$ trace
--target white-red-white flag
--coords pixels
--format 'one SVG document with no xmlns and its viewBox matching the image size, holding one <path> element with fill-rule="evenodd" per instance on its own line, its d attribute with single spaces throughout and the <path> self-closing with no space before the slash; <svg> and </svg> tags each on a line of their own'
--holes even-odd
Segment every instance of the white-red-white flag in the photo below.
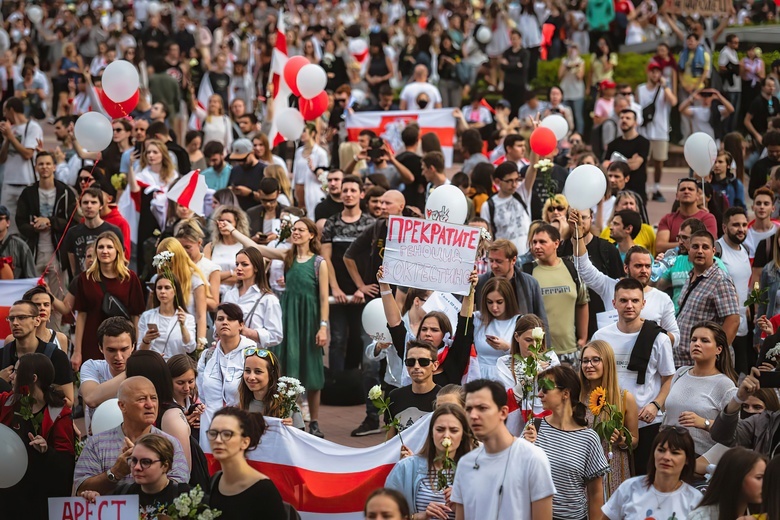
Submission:
<svg viewBox="0 0 780 520">
<path fill-rule="evenodd" d="M 187 207 L 198 215 L 204 216 L 204 201 L 208 188 L 206 181 L 204 176 L 200 175 L 200 170 L 193 170 L 178 181 L 167 193 L 168 199 L 177 203 L 178 205 Z"/>
<path fill-rule="evenodd" d="M 289 98 L 292 93 L 285 81 L 283 71 L 288 60 L 287 47 L 283 10 L 280 10 L 277 25 L 277 39 L 272 55 L 271 69 L 273 89 L 273 99 L 268 101 L 273 104 L 273 118 L 268 138 L 273 148 L 286 140 L 278 130 L 276 120 L 277 115 L 286 108 L 289 108 Z"/>
</svg>

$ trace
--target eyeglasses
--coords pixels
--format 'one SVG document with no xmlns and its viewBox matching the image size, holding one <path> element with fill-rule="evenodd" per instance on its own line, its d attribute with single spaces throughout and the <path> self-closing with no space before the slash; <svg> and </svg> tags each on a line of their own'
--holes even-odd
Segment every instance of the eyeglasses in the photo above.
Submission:
<svg viewBox="0 0 780 520">
<path fill-rule="evenodd" d="M 152 464 L 158 462 L 162 462 L 160 459 L 154 460 L 146 458 L 139 459 L 135 457 L 128 457 L 127 462 L 128 466 L 132 469 L 138 464 L 140 463 L 141 468 L 144 470 L 148 469 Z"/>
<path fill-rule="evenodd" d="M 95 179 L 92 177 L 79 177 L 79 183 L 87 183 L 92 181 Z"/>
<path fill-rule="evenodd" d="M 620 92 L 620 94 L 625 96 L 629 96 L 633 94 L 632 91 L 628 90 L 629 91 L 624 91 Z"/>
<path fill-rule="evenodd" d="M 116 133 L 125 131 L 123 127 L 122 129 L 121 127 L 119 128 L 113 128 L 113 132 Z"/>
<path fill-rule="evenodd" d="M 552 388 L 540 388 L 541 392 L 544 394 L 546 394 L 552 390 L 556 389 L 561 390 L 565 388 L 557 385 Z"/>
<path fill-rule="evenodd" d="M 247 358 L 253 355 L 255 355 L 261 358 L 269 359 L 272 365 L 275 365 L 274 357 L 271 351 L 261 348 L 253 347 L 249 347 L 244 350 L 244 357 Z"/>
<path fill-rule="evenodd" d="M 230 430 L 220 430 L 210 429 L 206 431 L 207 439 L 213 441 L 219 436 L 223 442 L 229 441 L 237 433 Z"/>
<path fill-rule="evenodd" d="M 34 318 L 38 316 L 28 315 L 17 315 L 15 316 L 7 316 L 5 320 L 9 323 L 13 323 L 16 321 L 25 321 L 23 320 Z"/>
<path fill-rule="evenodd" d="M 347 99 L 343 98 L 336 98 L 336 102 L 341 103 L 346 103 L 347 101 Z"/>
<path fill-rule="evenodd" d="M 560 206 L 550 206 L 547 211 L 550 212 L 556 211 L 559 212 L 564 212 L 568 209 L 566 207 Z"/>
<path fill-rule="evenodd" d="M 602 358 L 598 357 L 595 357 L 591 358 L 584 358 L 580 361 L 582 366 L 590 365 L 594 366 L 599 365 L 602 363 Z"/>
<path fill-rule="evenodd" d="M 429 358 L 406 358 L 404 362 L 406 367 L 414 367 L 418 363 L 420 367 L 427 367 L 434 361 Z"/>
<path fill-rule="evenodd" d="M 682 241 L 686 241 L 690 240 L 691 236 L 689 235 L 678 234 L 677 238 Z"/>
</svg>

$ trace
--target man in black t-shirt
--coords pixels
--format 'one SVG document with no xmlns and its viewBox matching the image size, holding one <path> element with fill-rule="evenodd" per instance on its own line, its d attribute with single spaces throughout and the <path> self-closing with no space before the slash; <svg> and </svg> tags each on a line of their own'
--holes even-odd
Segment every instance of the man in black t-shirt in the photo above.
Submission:
<svg viewBox="0 0 780 520">
<path fill-rule="evenodd" d="M 438 367 L 436 347 L 422 341 L 412 340 L 407 345 L 407 351 L 405 361 L 406 369 L 412 381 L 411 385 L 402 387 L 392 391 L 389 395 L 390 404 L 389 411 L 385 413 L 385 421 L 388 425 L 394 419 L 398 419 L 398 429 L 391 426 L 390 431 L 391 437 L 411 426 L 427 413 L 433 411 L 435 399 L 440 388 L 433 380 L 433 374 Z"/>
<path fill-rule="evenodd" d="M 768 129 L 768 119 L 780 114 L 780 101 L 777 97 L 773 95 L 777 87 L 776 80 L 770 76 L 762 79 L 760 95 L 754 99 L 750 103 L 747 113 L 744 118 L 744 123 L 745 127 L 752 135 L 755 142 L 762 144 L 762 136 Z"/>
<path fill-rule="evenodd" d="M 320 201 L 315 208 L 315 223 L 321 232 L 326 221 L 331 217 L 338 214 L 344 209 L 344 205 L 341 200 L 342 179 L 344 178 L 343 172 L 339 170 L 333 170 L 327 173 L 327 197 Z M 319 177 L 320 171 L 315 172 Z"/>
<path fill-rule="evenodd" d="M 89 267 L 84 264 L 86 249 L 88 244 L 95 241 L 100 234 L 107 231 L 113 231 L 119 239 L 120 243 L 124 243 L 124 238 L 121 230 L 117 227 L 104 221 L 101 217 L 101 211 L 104 205 L 103 193 L 100 188 L 90 187 L 85 190 L 79 202 L 84 222 L 70 228 L 63 241 L 63 248 L 68 254 L 71 272 L 74 277 Z"/>
<path fill-rule="evenodd" d="M 420 138 L 420 127 L 416 124 L 410 124 L 404 128 L 401 134 L 401 138 L 404 145 L 404 151 L 396 155 L 396 160 L 408 169 L 414 177 L 414 181 L 410 183 L 406 182 L 403 192 L 407 206 L 413 206 L 423 210 L 425 206 L 425 187 L 427 183 L 422 173 L 422 157 L 415 152 L 418 150 Z"/>
<path fill-rule="evenodd" d="M 616 152 L 626 157 L 630 170 L 630 177 L 626 184 L 626 188 L 639 194 L 645 203 L 647 202 L 646 186 L 647 178 L 647 165 L 646 160 L 649 154 L 650 144 L 649 140 L 639 134 L 637 130 L 637 114 L 633 109 L 628 108 L 621 111 L 619 115 L 621 131 L 623 135 L 614 139 L 607 147 L 604 160 L 609 161 L 612 154 Z"/>
<path fill-rule="evenodd" d="M 260 183 L 264 176 L 265 165 L 260 162 L 254 154 L 252 142 L 248 139 L 241 138 L 233 142 L 231 154 L 228 158 L 232 166 L 228 183 L 228 187 L 236 196 L 242 209 L 246 211 L 260 203 L 261 198 L 259 193 Z"/>
<path fill-rule="evenodd" d="M 10 383 L 10 377 L 14 370 L 18 359 L 25 354 L 36 353 L 46 354 L 52 362 L 55 371 L 54 384 L 59 387 L 72 404 L 74 399 L 73 378 L 73 372 L 67 354 L 54 345 L 47 348 L 47 344 L 36 337 L 36 330 L 40 323 L 38 306 L 33 302 L 25 300 L 18 300 L 12 305 L 8 314 L 8 320 L 14 340 L 7 343 L 0 350 L 0 379 Z"/>
</svg>

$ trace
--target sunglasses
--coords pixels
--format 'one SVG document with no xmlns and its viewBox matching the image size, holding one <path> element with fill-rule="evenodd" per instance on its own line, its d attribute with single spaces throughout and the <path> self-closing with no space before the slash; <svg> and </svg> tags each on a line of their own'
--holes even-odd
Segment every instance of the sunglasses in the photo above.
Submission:
<svg viewBox="0 0 780 520">
<path fill-rule="evenodd" d="M 414 367 L 418 363 L 420 367 L 427 367 L 434 361 L 429 358 L 406 358 L 404 362 L 406 367 Z"/>
<path fill-rule="evenodd" d="M 659 432 L 669 430 L 673 430 L 680 435 L 689 434 L 689 430 L 687 428 L 679 426 L 673 425 L 664 425 L 660 427 Z"/>
<path fill-rule="evenodd" d="M 266 359 L 270 360 L 271 364 L 275 366 L 274 356 L 272 352 L 266 349 L 255 347 L 250 347 L 243 350 L 245 359 L 253 355 Z"/>
<path fill-rule="evenodd" d="M 565 388 L 556 384 L 553 388 L 546 388 L 545 386 L 541 385 L 540 386 L 540 391 L 545 395 L 552 390 L 555 389 L 563 390 Z M 541 379 L 540 382 L 541 384 Z"/>
<path fill-rule="evenodd" d="M 152 464 L 157 462 L 161 462 L 161 459 L 151 460 L 153 459 L 143 458 L 139 459 L 135 457 L 127 457 L 127 463 L 130 468 L 135 468 L 136 464 L 140 464 L 141 468 L 144 470 L 148 469 Z"/>
<path fill-rule="evenodd" d="M 85 183 L 93 181 L 95 179 L 92 177 L 79 177 L 79 182 L 81 183 Z"/>
<path fill-rule="evenodd" d="M 548 208 L 548 212 L 552 212 L 555 211 L 560 212 L 564 212 L 568 209 L 566 207 L 560 206 L 551 206 Z"/>
</svg>

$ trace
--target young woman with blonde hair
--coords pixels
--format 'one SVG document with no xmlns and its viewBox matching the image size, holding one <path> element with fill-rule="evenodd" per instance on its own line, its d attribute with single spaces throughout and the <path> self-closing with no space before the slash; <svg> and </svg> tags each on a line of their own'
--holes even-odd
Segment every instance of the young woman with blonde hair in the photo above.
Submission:
<svg viewBox="0 0 780 520">
<path fill-rule="evenodd" d="M 174 236 L 179 242 L 189 257 L 200 270 L 208 281 L 208 290 L 206 295 L 207 309 L 210 312 L 215 312 L 219 303 L 220 285 L 220 266 L 204 256 L 202 250 L 202 246 L 205 236 L 199 222 L 195 219 L 186 219 L 178 223 L 174 229 Z"/>
<path fill-rule="evenodd" d="M 209 97 L 206 111 L 196 110 L 195 114 L 202 121 L 203 142 L 208 143 L 212 141 L 220 142 L 224 146 L 226 150 L 230 150 L 233 141 L 232 126 L 229 116 L 226 115 L 222 97 L 218 94 L 214 94 Z"/>
<path fill-rule="evenodd" d="M 631 447 L 626 444 L 626 439 L 616 431 L 612 436 L 612 449 L 602 440 L 605 455 L 612 451 L 613 456 L 609 459 L 611 471 L 606 480 L 605 491 L 607 499 L 626 480 L 631 477 L 631 455 L 628 450 L 636 447 L 638 443 L 638 408 L 634 396 L 627 391 L 620 389 L 614 352 L 607 342 L 600 340 L 589 342 L 581 351 L 579 375 L 582 387 L 579 399 L 587 406 L 601 394 L 608 404 L 616 405 L 619 412 L 624 413 L 624 423 L 631 433 L 632 437 Z M 587 416 L 589 424 L 593 425 L 594 417 L 589 406 Z M 608 418 L 603 410 L 599 417 L 600 421 Z M 595 394 L 592 392 L 597 388 L 604 389 Z"/>
</svg>

